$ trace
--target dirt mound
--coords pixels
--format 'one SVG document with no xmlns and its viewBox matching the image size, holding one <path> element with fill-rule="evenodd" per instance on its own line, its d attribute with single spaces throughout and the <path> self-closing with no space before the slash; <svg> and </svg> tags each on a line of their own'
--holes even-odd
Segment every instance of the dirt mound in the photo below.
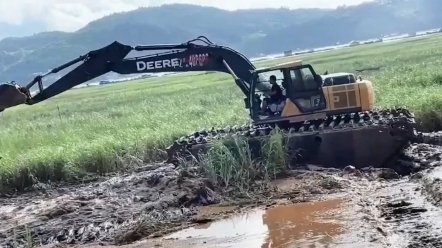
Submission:
<svg viewBox="0 0 442 248">
<path fill-rule="evenodd" d="M 400 153 L 399 158 L 396 162 L 391 164 L 390 168 L 396 171 L 399 175 L 404 176 L 416 173 L 421 171 L 440 166 L 442 165 L 442 148 L 437 145 L 418 143 L 409 146 L 403 149 Z"/>
</svg>

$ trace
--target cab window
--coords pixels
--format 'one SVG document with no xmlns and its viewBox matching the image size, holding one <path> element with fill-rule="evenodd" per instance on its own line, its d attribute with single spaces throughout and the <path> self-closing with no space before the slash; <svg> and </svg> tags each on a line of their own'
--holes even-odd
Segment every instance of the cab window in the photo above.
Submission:
<svg viewBox="0 0 442 248">
<path fill-rule="evenodd" d="M 284 75 L 282 71 L 280 70 L 274 70 L 272 71 L 262 72 L 258 74 L 258 77 L 256 85 L 256 93 L 261 94 L 266 94 L 270 91 L 272 86 L 271 85 L 269 81 L 270 76 L 273 75 L 276 77 L 276 81 L 278 85 L 282 86 L 283 94 L 285 94 L 284 79 Z"/>
<path fill-rule="evenodd" d="M 297 68 L 295 69 L 291 69 L 290 72 L 291 81 L 293 89 L 297 92 L 308 91 L 316 91 L 318 88 L 318 83 L 317 83 L 313 74 L 309 68 Z"/>
</svg>

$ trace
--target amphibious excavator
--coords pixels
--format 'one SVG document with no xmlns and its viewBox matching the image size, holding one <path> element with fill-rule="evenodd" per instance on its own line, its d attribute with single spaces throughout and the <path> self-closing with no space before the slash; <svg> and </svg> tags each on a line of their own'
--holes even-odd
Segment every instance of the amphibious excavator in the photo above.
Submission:
<svg viewBox="0 0 442 248">
<path fill-rule="evenodd" d="M 234 81 L 244 95 L 245 108 L 249 110 L 251 124 L 232 128 L 202 130 L 179 139 L 167 149 L 170 162 L 189 152 L 193 154 L 209 149 L 212 140 L 234 135 L 241 135 L 255 141 L 269 136 L 277 127 L 285 133 L 290 150 L 303 151 L 303 155 L 297 156 L 298 162 L 321 164 L 325 166 L 380 166 L 388 161 L 412 138 L 414 130 L 414 116 L 404 109 L 373 111 L 375 97 L 372 83 L 368 80 L 356 79 L 352 73 L 339 73 L 323 75 L 317 74 L 312 66 L 297 60 L 263 68 L 256 68 L 246 56 L 231 48 L 215 44 L 205 37 L 201 36 L 182 44 L 147 45 L 129 46 L 116 41 L 105 47 L 90 52 L 34 78 L 28 85 L 21 87 L 14 83 L 0 84 L 0 111 L 21 104 L 32 105 L 53 97 L 72 88 L 109 72 L 124 74 L 172 72 L 223 72 L 231 75 Z M 271 75 L 275 76 L 283 91 L 284 97 L 263 109 L 262 103 L 268 99 L 271 86 L 268 79 Z M 76 68 L 68 72 L 47 87 L 43 86 L 43 78 L 51 74 L 59 72 L 80 62 Z M 131 51 L 163 51 L 158 53 L 130 58 L 126 58 Z M 37 84 L 39 92 L 31 96 L 30 88 Z"/>
</svg>

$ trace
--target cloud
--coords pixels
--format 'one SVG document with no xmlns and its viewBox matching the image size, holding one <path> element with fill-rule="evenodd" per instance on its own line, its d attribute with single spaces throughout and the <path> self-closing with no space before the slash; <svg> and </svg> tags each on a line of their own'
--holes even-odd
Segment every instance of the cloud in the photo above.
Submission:
<svg viewBox="0 0 442 248">
<path fill-rule="evenodd" d="M 112 13 L 133 10 L 139 7 L 149 6 L 149 1 L 137 0 L 49 0 L 20 0 L 14 1 L 0 0 L 0 22 L 20 25 L 26 20 L 41 20 L 48 25 L 46 26 L 52 30 L 73 31 L 85 25 L 91 21 Z"/>
<path fill-rule="evenodd" d="M 232 10 L 246 8 L 275 8 L 283 6 L 290 8 L 335 8 L 340 5 L 352 5 L 359 4 L 363 2 L 367 2 L 371 0 L 271 0 L 273 1 L 265 0 L 243 0 L 245 1 L 231 0 L 216 1 L 212 0 L 159 0 L 157 1 L 153 0 L 152 3 L 159 2 L 159 4 L 170 3 L 188 3 L 201 5 L 208 6 L 212 6 L 225 9 Z"/>
<path fill-rule="evenodd" d="M 47 28 L 51 30 L 72 31 L 77 30 L 91 21 L 113 13 L 133 10 L 139 7 L 155 6 L 170 3 L 185 3 L 216 7 L 231 10 L 247 8 L 281 7 L 298 8 L 302 7 L 309 8 L 315 7 L 332 8 L 342 4 L 352 5 L 362 3 L 370 0 L 275 0 L 271 1 L 265 0 L 248 0 L 244 1 L 232 0 L 214 1 L 216 0 L 37 0 L 17 0 L 13 1 L 7 0 L 0 0 L 0 22 L 21 25 L 24 21 L 35 20 L 44 22 Z"/>
</svg>

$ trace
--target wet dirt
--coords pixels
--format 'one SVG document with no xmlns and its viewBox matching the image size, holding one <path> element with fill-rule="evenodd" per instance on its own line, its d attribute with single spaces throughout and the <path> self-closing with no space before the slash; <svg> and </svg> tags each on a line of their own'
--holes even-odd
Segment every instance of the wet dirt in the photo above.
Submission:
<svg viewBox="0 0 442 248">
<path fill-rule="evenodd" d="M 207 247 L 215 246 L 235 247 L 239 244 L 246 247 L 322 247 L 442 247 L 442 193 L 442 166 L 442 148 L 436 145 L 416 144 L 404 150 L 400 160 L 392 164 L 391 168 L 377 169 L 371 167 L 358 170 L 350 166 L 341 170 L 310 165 L 297 166 L 290 171 L 286 178 L 270 182 L 257 182 L 255 191 L 241 192 L 237 189 L 219 187 L 200 173 L 198 168 L 182 168 L 166 164 L 148 165 L 126 174 L 116 175 L 77 185 L 41 185 L 40 189 L 20 194 L 3 194 L 0 198 L 0 247 L 24 247 L 59 244 L 82 247 L 90 247 L 108 245 L 122 245 L 126 247 Z"/>
<path fill-rule="evenodd" d="M 132 174 L 113 177 L 101 182 L 93 182 L 82 186 L 58 187 L 15 196 L 1 198 L 0 228 L 2 247 L 8 247 L 15 243 L 25 245 L 30 235 L 35 242 L 43 244 L 58 242 L 64 242 L 69 244 L 84 243 L 95 241 L 124 243 L 133 241 L 182 222 L 192 216 L 196 211 L 189 207 L 194 204 L 205 205 L 219 201 L 210 184 L 203 178 L 182 177 L 178 171 L 172 166 L 148 166 Z"/>
<path fill-rule="evenodd" d="M 79 185 L 68 186 L 52 185 L 41 185 L 41 189 L 23 194 L 13 195 L 4 194 L 0 199 L 0 247 L 28 247 L 32 244 L 44 245 L 54 243 L 62 243 L 72 245 L 98 243 L 102 245 L 117 244 L 127 244 L 146 238 L 154 238 L 187 227 L 216 220 L 244 208 L 259 205 L 269 205 L 286 202 L 290 203 L 308 201 L 317 195 L 341 192 L 347 182 L 343 180 L 338 181 L 336 171 L 323 172 L 305 169 L 300 169 L 291 173 L 290 187 L 277 187 L 285 182 L 276 181 L 271 187 L 260 188 L 262 184 L 257 183 L 255 192 L 244 193 L 234 189 L 218 188 L 209 179 L 202 177 L 197 168 L 181 169 L 171 165 L 151 165 L 140 168 L 133 172 Z M 208 211 L 200 207 L 214 204 L 220 207 L 236 206 L 222 211 Z"/>
<path fill-rule="evenodd" d="M 422 247 L 442 247 L 442 208 L 437 205 L 437 194 L 434 193 L 441 188 L 431 182 L 434 178 L 439 176 L 442 168 L 438 167 L 441 161 L 441 147 L 427 144 L 416 144 L 406 150 L 404 155 L 408 155 L 410 159 L 408 165 L 412 164 L 415 168 L 420 167 L 422 170 L 394 181 L 379 181 L 362 190 L 360 190 L 356 202 L 362 207 L 360 212 L 364 215 L 363 219 L 368 223 L 384 237 L 382 239 L 383 247 L 405 247 L 409 248 Z"/>
</svg>

